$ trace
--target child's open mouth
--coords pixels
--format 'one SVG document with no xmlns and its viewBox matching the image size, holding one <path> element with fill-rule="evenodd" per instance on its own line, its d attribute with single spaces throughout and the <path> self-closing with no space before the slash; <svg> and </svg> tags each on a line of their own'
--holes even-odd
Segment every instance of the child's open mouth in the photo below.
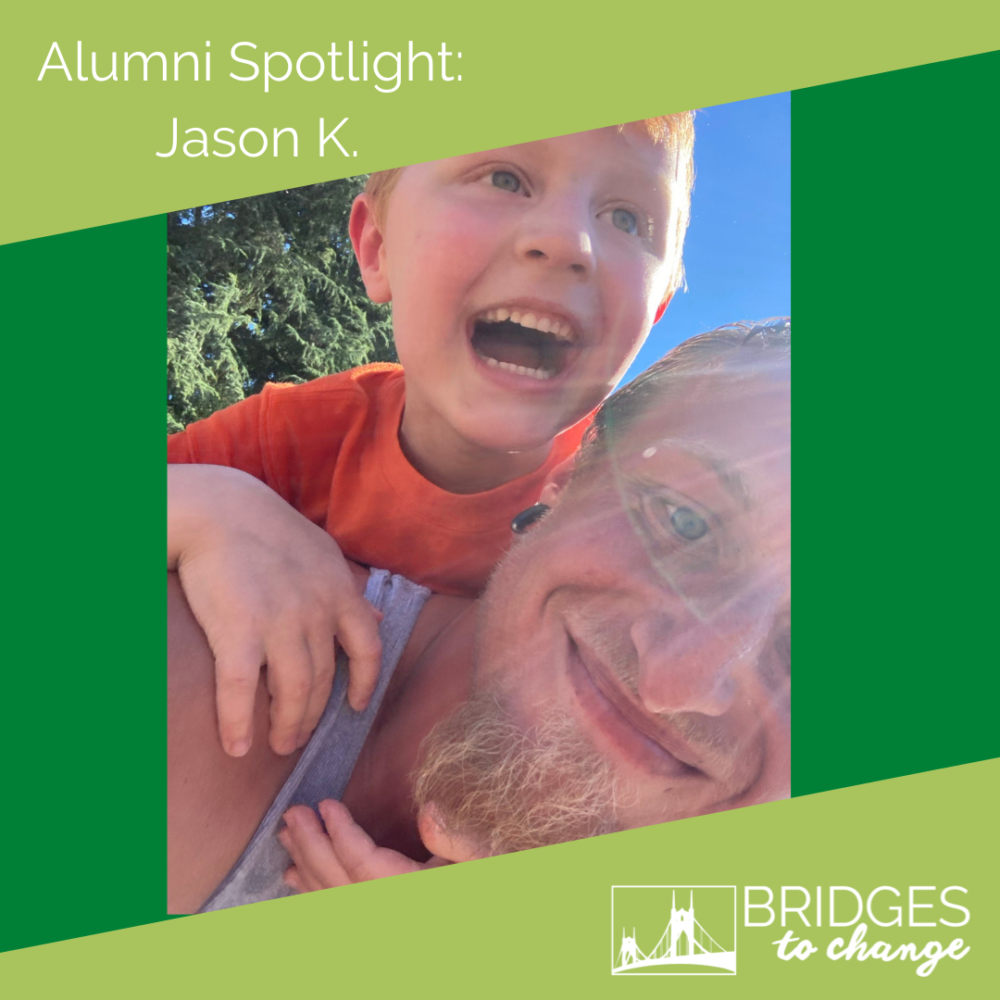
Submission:
<svg viewBox="0 0 1000 1000">
<path fill-rule="evenodd" d="M 539 380 L 547 380 L 561 373 L 568 363 L 575 339 L 571 326 L 564 320 L 535 312 L 497 308 L 489 311 L 475 320 L 471 339 L 473 349 L 486 364 L 515 374 L 526 375 Z"/>
</svg>

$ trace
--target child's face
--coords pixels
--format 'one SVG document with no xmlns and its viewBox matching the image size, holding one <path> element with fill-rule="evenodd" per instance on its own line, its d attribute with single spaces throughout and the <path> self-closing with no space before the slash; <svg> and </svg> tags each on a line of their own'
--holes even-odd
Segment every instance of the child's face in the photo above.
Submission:
<svg viewBox="0 0 1000 1000">
<path fill-rule="evenodd" d="M 596 130 L 408 167 L 401 172 L 388 203 L 374 268 L 361 264 L 372 297 L 392 299 L 395 342 L 406 373 L 407 407 L 439 421 L 477 447 L 511 452 L 539 447 L 592 410 L 614 387 L 645 339 L 663 301 L 678 256 L 672 202 L 684 193 L 674 187 L 672 154 L 650 140 L 640 126 Z"/>
</svg>

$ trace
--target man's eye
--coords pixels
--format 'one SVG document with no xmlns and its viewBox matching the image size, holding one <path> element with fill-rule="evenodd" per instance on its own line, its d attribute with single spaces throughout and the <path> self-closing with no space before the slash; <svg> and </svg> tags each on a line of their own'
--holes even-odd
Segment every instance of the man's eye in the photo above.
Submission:
<svg viewBox="0 0 1000 1000">
<path fill-rule="evenodd" d="M 617 228 L 625 232 L 633 235 L 638 233 L 638 220 L 635 214 L 625 209 L 620 208 L 613 210 L 612 217 L 612 224 Z"/>
<path fill-rule="evenodd" d="M 708 532 L 709 527 L 706 521 L 694 511 L 686 507 L 678 507 L 672 513 L 670 519 L 673 528 L 685 539 L 693 541 L 701 538 Z"/>
<path fill-rule="evenodd" d="M 696 541 L 704 537 L 711 530 L 708 522 L 700 515 L 689 507 L 677 506 L 663 496 L 652 496 L 647 494 L 644 498 L 643 504 L 648 519 L 653 523 L 660 525 L 665 529 L 669 523 L 669 530 L 687 541 Z"/>
<path fill-rule="evenodd" d="M 493 171 L 492 178 L 492 184 L 496 187 L 513 193 L 517 193 L 521 187 L 520 179 L 514 174 L 508 171 L 498 171 Z"/>
</svg>

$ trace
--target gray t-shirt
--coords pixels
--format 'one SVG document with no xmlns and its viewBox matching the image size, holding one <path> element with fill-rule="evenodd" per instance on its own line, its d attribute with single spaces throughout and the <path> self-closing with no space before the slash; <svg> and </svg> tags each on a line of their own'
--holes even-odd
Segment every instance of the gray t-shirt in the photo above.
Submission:
<svg viewBox="0 0 1000 1000">
<path fill-rule="evenodd" d="M 284 812 L 292 805 L 303 804 L 315 808 L 322 799 L 341 798 L 406 643 L 429 591 L 385 570 L 372 570 L 365 593 L 366 599 L 384 614 L 379 628 L 383 649 L 381 672 L 372 700 L 362 713 L 355 712 L 346 701 L 348 672 L 343 655 L 339 659 L 333 690 L 322 717 L 293 772 L 282 787 L 238 861 L 198 912 L 206 912 L 290 895 L 293 891 L 282 882 L 291 860 L 277 838 Z"/>
</svg>

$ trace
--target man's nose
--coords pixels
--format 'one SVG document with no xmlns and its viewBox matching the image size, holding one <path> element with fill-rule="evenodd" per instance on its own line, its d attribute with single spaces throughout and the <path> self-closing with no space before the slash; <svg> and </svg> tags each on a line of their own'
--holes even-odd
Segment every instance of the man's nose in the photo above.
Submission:
<svg viewBox="0 0 1000 1000">
<path fill-rule="evenodd" d="M 731 708 L 739 690 L 733 672 L 747 655 L 745 645 L 693 617 L 689 612 L 682 611 L 678 614 L 658 613 L 642 617 L 632 625 L 631 636 L 638 654 L 638 695 L 647 711 L 658 713 L 694 712 L 710 716 L 722 716 Z"/>
<path fill-rule="evenodd" d="M 571 197 L 554 199 L 525 215 L 515 246 L 516 255 L 525 262 L 553 267 L 583 277 L 593 272 L 595 260 L 589 213 L 585 207 Z"/>
</svg>

